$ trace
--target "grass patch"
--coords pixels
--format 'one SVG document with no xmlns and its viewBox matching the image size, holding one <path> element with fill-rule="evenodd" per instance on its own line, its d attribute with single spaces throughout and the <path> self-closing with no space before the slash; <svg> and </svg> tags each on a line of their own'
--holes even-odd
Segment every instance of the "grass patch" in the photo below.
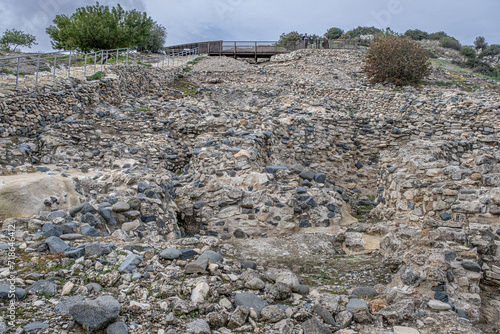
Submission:
<svg viewBox="0 0 500 334">
<path fill-rule="evenodd" d="M 12 71 L 5 68 L 1 68 L 3 69 L 0 69 L 0 73 L 16 75 L 17 72 L 16 71 Z M 27 75 L 25 73 L 20 71 L 19 74 L 21 76 Z"/>
<path fill-rule="evenodd" d="M 180 91 L 184 94 L 189 95 L 195 95 L 198 87 L 192 83 L 188 81 L 180 79 L 179 77 L 174 78 L 174 82 L 171 87 Z"/>
<path fill-rule="evenodd" d="M 96 72 L 96 73 L 92 75 L 87 77 L 87 81 L 99 80 L 100 79 L 106 76 L 105 72 L 101 71 L 100 71 Z"/>
<path fill-rule="evenodd" d="M 208 57 L 198 57 L 193 60 L 188 62 L 187 64 L 190 65 L 195 65 L 195 64 Z"/>
<path fill-rule="evenodd" d="M 183 72 L 190 72 L 192 69 L 189 67 L 185 67 L 183 70 Z"/>
</svg>

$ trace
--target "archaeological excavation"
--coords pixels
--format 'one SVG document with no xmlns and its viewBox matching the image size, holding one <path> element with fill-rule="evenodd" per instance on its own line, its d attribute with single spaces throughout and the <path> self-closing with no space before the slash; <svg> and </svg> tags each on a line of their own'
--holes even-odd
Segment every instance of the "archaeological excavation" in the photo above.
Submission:
<svg viewBox="0 0 500 334">
<path fill-rule="evenodd" d="M 358 50 L 301 50 L 257 62 L 223 57 L 201 57 L 187 67 L 165 69 L 145 66 L 108 65 L 105 78 L 88 82 L 73 77 L 37 87 L 0 92 L 0 248 L 10 255 L 0 261 L 1 333 L 278 333 L 282 334 L 497 333 L 500 329 L 500 94 L 498 82 L 465 74 L 461 85 L 439 86 L 433 82 L 452 80 L 453 73 L 435 67 L 425 85 L 401 88 L 369 84 L 362 69 L 364 54 Z M 15 331 L 8 325 L 11 278 L 15 284 Z"/>
</svg>

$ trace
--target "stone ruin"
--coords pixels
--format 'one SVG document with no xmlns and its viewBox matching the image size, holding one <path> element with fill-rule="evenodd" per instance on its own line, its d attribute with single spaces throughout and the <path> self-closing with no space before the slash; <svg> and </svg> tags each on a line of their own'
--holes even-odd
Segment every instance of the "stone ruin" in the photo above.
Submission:
<svg viewBox="0 0 500 334">
<path fill-rule="evenodd" d="M 15 224 L 16 251 L 23 267 L 15 281 L 27 296 L 19 302 L 26 315 L 21 321 L 22 326 L 39 326 L 45 332 L 77 333 L 84 328 L 111 333 L 391 333 L 478 333 L 498 330 L 500 274 L 500 91 L 497 83 L 470 76 L 462 87 L 438 87 L 431 80 L 450 80 L 450 73 L 435 69 L 428 85 L 398 89 L 368 84 L 361 69 L 362 53 L 355 51 L 304 50 L 274 57 L 270 62 L 256 64 L 225 58 L 207 58 L 183 72 L 141 67 L 112 67 L 107 78 L 87 84 L 73 78 L 32 91 L 0 95 L 0 213 L 4 232 Z M 101 323 L 77 310 L 116 303 L 121 312 L 103 312 Z M 9 272 L 2 263 L 1 279 L 9 278 Z M 48 304 L 38 291 L 52 296 Z M 32 261 L 48 266 L 30 267 Z"/>
</svg>

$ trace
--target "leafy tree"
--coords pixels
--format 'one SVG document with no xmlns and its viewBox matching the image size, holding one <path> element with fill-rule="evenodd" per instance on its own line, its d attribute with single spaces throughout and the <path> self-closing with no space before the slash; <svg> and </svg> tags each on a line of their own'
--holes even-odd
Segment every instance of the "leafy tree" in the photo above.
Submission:
<svg viewBox="0 0 500 334">
<path fill-rule="evenodd" d="M 462 49 L 460 51 L 461 54 L 466 57 L 469 58 L 473 59 L 476 58 L 476 50 L 474 48 L 470 47 L 462 47 Z"/>
<path fill-rule="evenodd" d="M 342 29 L 335 27 L 333 27 L 329 29 L 328 30 L 326 33 L 327 38 L 330 40 L 338 39 L 343 35 L 344 31 Z"/>
<path fill-rule="evenodd" d="M 412 30 L 408 29 L 404 34 L 404 36 L 406 36 L 414 40 L 421 40 L 428 39 L 429 35 L 427 32 L 417 29 Z"/>
<path fill-rule="evenodd" d="M 474 42 L 474 45 L 477 50 L 482 49 L 486 49 L 488 45 L 487 44 L 485 40 L 485 37 L 482 36 L 477 36 Z"/>
<path fill-rule="evenodd" d="M 148 50 L 154 52 L 160 52 L 163 48 L 165 41 L 167 33 L 166 32 L 166 28 L 156 22 L 155 22 L 151 30 L 151 32 L 148 40 L 145 47 L 140 47 L 139 50 L 144 50 L 142 49 Z"/>
<path fill-rule="evenodd" d="M 0 40 L 0 45 L 5 49 L 15 51 L 18 46 L 25 46 L 29 48 L 34 45 L 37 45 L 35 36 L 16 29 L 7 29 L 3 34 Z"/>
<path fill-rule="evenodd" d="M 386 36 L 382 38 L 375 38 L 371 45 L 365 60 L 364 70 L 371 83 L 387 83 L 394 84 L 398 86 L 409 85 L 416 85 L 426 76 L 430 74 L 431 70 L 431 65 L 429 59 L 428 52 L 416 42 L 407 37 L 404 38 L 395 36 Z"/>
<path fill-rule="evenodd" d="M 141 13 L 136 10 L 125 11 L 119 4 L 115 7 L 97 5 L 78 8 L 75 13 L 69 17 L 65 15 L 57 15 L 53 22 L 55 24 L 50 26 L 45 30 L 50 37 L 53 48 L 58 49 L 78 49 L 85 52 L 93 50 L 132 47 L 136 47 L 140 49 L 147 49 L 149 43 L 154 41 L 156 46 L 160 43 L 160 39 L 165 36 L 164 28 L 155 23 L 145 12 Z M 150 35 L 156 35 L 156 41 L 154 37 Z"/>
<path fill-rule="evenodd" d="M 300 35 L 297 31 L 293 31 L 288 33 L 283 33 L 280 37 L 278 44 L 279 46 L 288 48 L 294 46 L 295 46 L 298 41 L 302 40 L 302 35 Z"/>
<path fill-rule="evenodd" d="M 358 26 L 358 27 L 348 32 L 344 35 L 348 35 L 345 37 L 352 38 L 357 38 L 363 35 L 374 35 L 374 36 L 379 34 L 383 31 L 379 29 L 374 27 L 364 27 Z"/>
<path fill-rule="evenodd" d="M 437 32 L 429 34 L 428 37 L 429 40 L 439 40 L 445 37 L 449 37 L 445 32 L 441 31 L 439 32 Z"/>
</svg>

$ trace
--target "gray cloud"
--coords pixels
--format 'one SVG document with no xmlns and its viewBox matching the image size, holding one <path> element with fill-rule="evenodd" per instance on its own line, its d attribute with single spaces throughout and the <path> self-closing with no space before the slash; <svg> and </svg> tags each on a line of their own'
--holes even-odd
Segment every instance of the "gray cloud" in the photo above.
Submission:
<svg viewBox="0 0 500 334">
<path fill-rule="evenodd" d="M 496 0 L 480 0 L 473 2 L 462 0 L 361 0 L 342 1 L 332 0 L 327 1 L 267 0 L 185 0 L 181 1 L 137 0 L 107 1 L 101 0 L 99 3 L 112 6 L 120 3 L 124 8 L 145 11 L 166 28 L 168 33 L 167 45 L 207 40 L 277 40 L 281 33 L 295 30 L 301 33 L 324 34 L 329 27 L 336 26 L 346 30 L 361 26 L 372 25 L 382 28 L 389 27 L 399 32 L 417 28 L 430 32 L 444 31 L 460 40 L 464 44 L 471 44 L 476 36 L 483 35 L 489 43 L 500 43 L 500 25 L 497 16 L 500 11 L 500 3 Z M 57 14 L 72 14 L 78 7 L 95 4 L 95 1 L 83 0 L 0 0 L 0 31 L 10 28 L 21 29 L 36 35 L 39 45 L 34 47 L 34 51 L 42 50 L 50 51 L 50 42 L 45 31 Z"/>
</svg>

